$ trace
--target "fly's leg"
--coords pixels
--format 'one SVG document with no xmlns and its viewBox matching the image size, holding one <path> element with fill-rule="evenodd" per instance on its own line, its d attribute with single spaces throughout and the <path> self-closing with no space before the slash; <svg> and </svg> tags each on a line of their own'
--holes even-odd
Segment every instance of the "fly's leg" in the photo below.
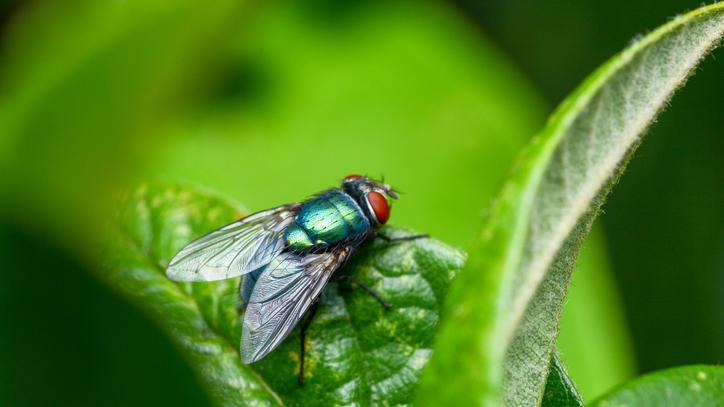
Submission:
<svg viewBox="0 0 724 407">
<path fill-rule="evenodd" d="M 312 304 L 308 314 L 307 318 L 304 322 L 301 327 L 300 334 L 300 368 L 298 378 L 298 384 L 303 386 L 304 382 L 304 376 L 305 354 L 305 344 L 306 332 L 310 325 L 318 309 L 319 301 L 317 300 Z"/>
<path fill-rule="evenodd" d="M 393 244 L 398 242 L 409 241 L 420 239 L 428 238 L 430 236 L 427 234 L 420 234 L 393 238 L 382 234 L 377 234 L 376 236 L 388 243 Z"/>
<path fill-rule="evenodd" d="M 335 280 L 339 281 L 344 280 L 348 281 L 354 284 L 363 289 L 382 305 L 386 310 L 390 310 L 392 308 L 390 304 L 378 293 L 370 287 L 364 284 L 352 276 L 348 275 L 339 275 L 335 276 Z"/>
</svg>

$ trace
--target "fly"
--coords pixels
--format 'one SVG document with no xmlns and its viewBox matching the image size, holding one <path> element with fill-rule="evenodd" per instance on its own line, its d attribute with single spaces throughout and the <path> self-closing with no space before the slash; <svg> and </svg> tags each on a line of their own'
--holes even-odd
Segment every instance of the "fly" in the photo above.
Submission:
<svg viewBox="0 0 724 407">
<path fill-rule="evenodd" d="M 214 281 L 244 276 L 240 289 L 240 297 L 246 309 L 243 322 L 240 352 L 243 363 L 249 364 L 260 360 L 281 344 L 308 311 L 309 315 L 301 327 L 301 350 L 299 384 L 303 384 L 305 333 L 316 311 L 317 302 L 323 290 L 334 274 L 357 250 L 376 236 L 388 241 L 409 240 L 427 236 L 419 235 L 393 239 L 381 235 L 376 231 L 389 220 L 392 199 L 398 199 L 397 193 L 387 184 L 356 174 L 345 177 L 340 188 L 329 189 L 304 202 L 287 204 L 253 214 L 210 233 L 188 244 L 173 257 L 167 269 L 167 276 L 174 281 Z M 340 275 L 336 279 L 345 279 L 361 287 L 387 309 L 391 306 L 376 292 L 348 275 Z"/>
</svg>

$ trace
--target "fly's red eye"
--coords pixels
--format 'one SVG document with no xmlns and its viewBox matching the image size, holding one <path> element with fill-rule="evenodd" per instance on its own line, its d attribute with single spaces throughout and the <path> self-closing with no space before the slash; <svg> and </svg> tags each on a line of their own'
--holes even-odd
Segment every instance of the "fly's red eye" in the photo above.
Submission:
<svg viewBox="0 0 724 407">
<path fill-rule="evenodd" d="M 377 220 L 380 224 L 385 224 L 389 218 L 390 212 L 390 207 L 387 200 L 381 193 L 373 191 L 367 194 L 367 199 L 371 208 L 374 212 L 375 216 Z"/>
<path fill-rule="evenodd" d="M 356 179 L 361 177 L 361 175 L 357 174 L 351 174 L 347 176 L 346 176 L 344 180 L 347 181 Z"/>
</svg>

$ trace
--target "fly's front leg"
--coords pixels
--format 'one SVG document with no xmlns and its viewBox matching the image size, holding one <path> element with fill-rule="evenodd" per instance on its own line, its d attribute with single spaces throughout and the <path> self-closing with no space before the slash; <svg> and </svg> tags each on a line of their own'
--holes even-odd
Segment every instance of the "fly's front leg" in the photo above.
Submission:
<svg viewBox="0 0 724 407">
<path fill-rule="evenodd" d="M 370 287 L 362 283 L 355 278 L 349 275 L 340 275 L 335 277 L 335 281 L 340 281 L 344 280 L 356 285 L 363 289 L 382 305 L 386 310 L 390 310 L 392 308 L 390 304 L 378 293 Z"/>
<path fill-rule="evenodd" d="M 300 334 L 300 368 L 298 378 L 298 384 L 303 386 L 304 382 L 304 376 L 305 354 L 305 344 L 306 332 L 310 325 L 313 319 L 317 312 L 319 304 L 319 300 L 316 300 L 311 306 L 310 310 L 309 310 L 307 319 L 304 322 L 301 327 Z"/>
</svg>

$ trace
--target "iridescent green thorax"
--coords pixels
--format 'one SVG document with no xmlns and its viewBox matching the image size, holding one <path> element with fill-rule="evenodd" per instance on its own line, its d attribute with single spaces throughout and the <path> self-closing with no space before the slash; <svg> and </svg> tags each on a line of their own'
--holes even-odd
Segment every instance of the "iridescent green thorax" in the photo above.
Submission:
<svg viewBox="0 0 724 407">
<path fill-rule="evenodd" d="M 285 239 L 289 248 L 300 251 L 310 251 L 316 248 L 324 248 L 349 238 L 353 238 L 368 233 L 371 227 L 370 222 L 360 207 L 351 196 L 338 189 L 333 189 L 305 203 L 300 209 L 295 218 L 295 222 L 285 231 Z"/>
</svg>

